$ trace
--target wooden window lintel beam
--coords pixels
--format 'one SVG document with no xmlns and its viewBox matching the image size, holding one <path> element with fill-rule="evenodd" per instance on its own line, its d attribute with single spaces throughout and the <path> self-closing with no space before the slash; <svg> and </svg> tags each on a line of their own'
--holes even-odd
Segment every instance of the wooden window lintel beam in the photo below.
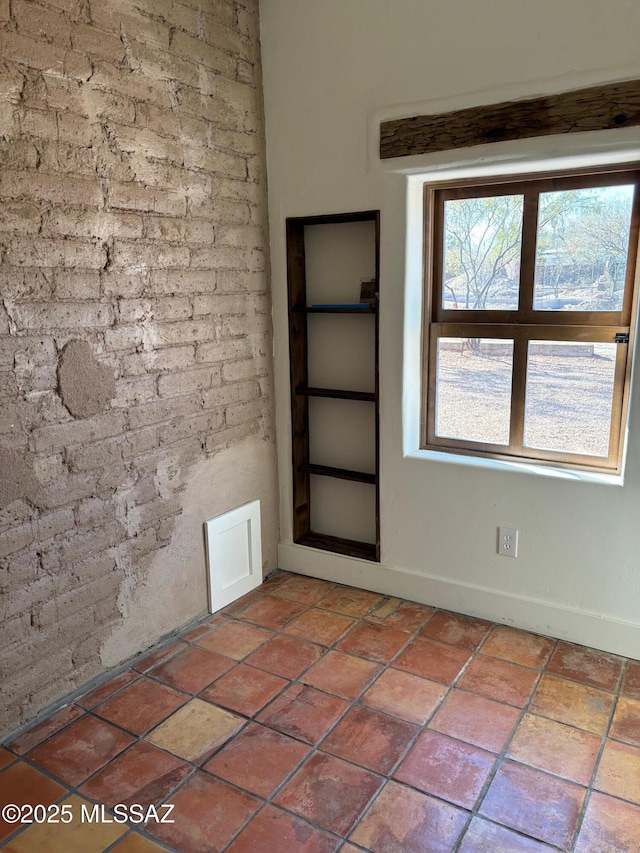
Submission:
<svg viewBox="0 0 640 853">
<path fill-rule="evenodd" d="M 595 131 L 640 125 L 640 79 L 564 92 L 560 94 L 469 108 L 442 114 L 416 116 L 382 122 L 380 129 L 380 159 L 386 159 L 443 151 L 493 142 L 577 132 Z"/>
</svg>

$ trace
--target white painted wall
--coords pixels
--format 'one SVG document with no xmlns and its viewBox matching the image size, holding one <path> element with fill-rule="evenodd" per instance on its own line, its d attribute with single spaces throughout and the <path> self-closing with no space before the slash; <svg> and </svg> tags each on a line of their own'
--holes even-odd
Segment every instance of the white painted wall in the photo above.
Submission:
<svg viewBox="0 0 640 853">
<path fill-rule="evenodd" d="M 640 4 L 633 0 L 538 0 L 534 3 L 492 0 L 263 0 L 261 6 L 276 359 L 277 421 L 281 492 L 280 566 L 390 592 L 640 657 L 640 371 L 636 371 L 636 404 L 632 414 L 625 486 L 619 487 L 409 458 L 403 445 L 403 385 L 410 392 L 415 352 L 411 345 L 419 291 L 415 239 L 406 253 L 407 171 L 440 170 L 455 161 L 472 171 L 530 167 L 532 159 L 580 157 L 628 160 L 640 152 L 640 132 L 633 129 L 500 144 L 382 164 L 376 157 L 379 118 L 443 111 L 640 76 Z M 285 217 L 379 208 L 381 212 L 381 513 L 382 563 L 380 567 L 291 545 L 291 474 L 286 293 Z M 516 561 L 496 556 L 496 525 L 520 528 L 519 556 Z"/>
</svg>

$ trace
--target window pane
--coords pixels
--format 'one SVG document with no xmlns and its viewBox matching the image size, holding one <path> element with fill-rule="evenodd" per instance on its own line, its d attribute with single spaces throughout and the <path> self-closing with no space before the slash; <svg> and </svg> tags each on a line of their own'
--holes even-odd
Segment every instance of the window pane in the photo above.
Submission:
<svg viewBox="0 0 640 853">
<path fill-rule="evenodd" d="M 622 308 L 634 186 L 626 185 L 546 193 L 540 194 L 538 222 L 534 296 L 534 310 L 586 310 L 618 311 Z"/>
<path fill-rule="evenodd" d="M 436 391 L 436 436 L 454 438 L 470 441 L 505 445 L 509 444 L 513 353 L 513 341 L 501 339 L 475 339 L 441 338 L 438 342 L 437 380 Z"/>
<path fill-rule="evenodd" d="M 518 308 L 523 205 L 523 195 L 448 200 L 444 206 L 444 229 L 442 298 L 444 309 L 485 310 L 514 310 Z"/>
<path fill-rule="evenodd" d="M 606 457 L 608 454 L 616 355 L 616 344 L 586 343 L 555 341 L 530 341 L 528 355 L 524 445 L 533 448 Z"/>
</svg>

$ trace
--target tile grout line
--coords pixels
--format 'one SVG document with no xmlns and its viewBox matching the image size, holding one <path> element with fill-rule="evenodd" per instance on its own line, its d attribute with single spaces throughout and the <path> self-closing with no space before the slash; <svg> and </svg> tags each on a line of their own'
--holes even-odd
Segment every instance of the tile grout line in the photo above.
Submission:
<svg viewBox="0 0 640 853">
<path fill-rule="evenodd" d="M 239 730 L 217 747 L 210 753 L 206 754 L 205 758 L 198 764 L 186 761 L 175 754 L 154 745 L 153 748 L 158 749 L 174 758 L 184 762 L 191 767 L 190 773 L 172 790 L 170 794 L 162 798 L 164 801 L 181 789 L 199 771 L 206 774 L 211 778 L 218 779 L 223 783 L 254 798 L 263 804 L 258 809 L 236 832 L 231 838 L 224 849 L 231 845 L 251 821 L 255 817 L 262 812 L 267 805 L 272 803 L 271 802 L 299 771 L 304 764 L 310 760 L 312 756 L 318 753 L 333 755 L 333 753 L 321 753 L 321 748 L 323 744 L 336 728 L 343 721 L 345 717 L 352 709 L 361 708 L 380 714 L 385 717 L 414 725 L 415 724 L 386 712 L 363 705 L 362 700 L 364 695 L 384 674 L 390 670 L 401 672 L 406 672 L 427 681 L 432 680 L 422 675 L 408 671 L 396 669 L 393 664 L 407 649 L 415 640 L 421 637 L 420 633 L 429 623 L 437 613 L 451 613 L 451 611 L 444 611 L 434 607 L 431 614 L 424 619 L 416 628 L 410 631 L 405 631 L 408 635 L 407 639 L 401 647 L 389 659 L 386 663 L 371 658 L 367 658 L 349 651 L 337 648 L 338 643 L 342 643 L 358 626 L 365 624 L 375 625 L 392 630 L 403 630 L 401 629 L 396 629 L 374 621 L 371 612 L 375 607 L 379 607 L 382 602 L 379 601 L 371 605 L 370 609 L 357 617 L 349 616 L 346 614 L 341 614 L 340 611 L 319 607 L 317 603 L 331 591 L 338 589 L 353 589 L 350 587 L 342 587 L 331 584 L 330 589 L 323 593 L 316 602 L 302 602 L 278 596 L 270 596 L 276 599 L 295 602 L 299 604 L 305 603 L 306 607 L 286 621 L 279 628 L 266 628 L 272 632 L 272 636 L 266 639 L 258 646 L 243 658 L 237 659 L 228 658 L 232 663 L 230 668 L 219 675 L 206 685 L 196 692 L 190 692 L 185 689 L 166 682 L 162 681 L 158 677 L 153 675 L 153 669 L 157 669 L 169 662 L 177 655 L 190 647 L 194 646 L 205 651 L 213 652 L 214 651 L 198 645 L 198 641 L 203 637 L 213 633 L 224 624 L 228 624 L 230 619 L 242 624 L 249 625 L 255 627 L 265 628 L 268 627 L 242 618 L 244 611 L 270 594 L 271 588 L 280 586 L 288 580 L 299 576 L 286 574 L 283 578 L 277 585 L 271 586 L 260 595 L 248 602 L 242 607 L 235 609 L 233 613 L 225 614 L 221 611 L 217 614 L 211 614 L 201 617 L 200 622 L 195 625 L 191 625 L 181 633 L 173 636 L 166 641 L 157 651 L 158 653 L 164 647 L 177 640 L 185 643 L 185 649 L 177 649 L 175 653 L 165 660 L 158 661 L 154 666 L 145 671 L 135 670 L 133 666 L 131 667 L 137 675 L 133 680 L 119 688 L 91 708 L 84 708 L 80 705 L 76 705 L 80 712 L 80 716 L 73 719 L 60 728 L 38 742 L 29 750 L 21 755 L 9 750 L 12 756 L 12 761 L 9 767 L 16 761 L 22 761 L 47 777 L 59 783 L 58 777 L 53 776 L 25 757 L 29 753 L 41 745 L 46 743 L 58 734 L 63 732 L 84 716 L 90 716 L 101 721 L 114 726 L 129 736 L 134 738 L 133 742 L 127 746 L 105 764 L 84 780 L 74 787 L 74 786 L 58 799 L 63 799 L 75 793 L 79 796 L 86 796 L 78 793 L 78 787 L 85 784 L 96 775 L 106 769 L 110 763 L 116 760 L 137 743 L 142 742 L 144 737 L 165 721 L 180 709 L 180 708 L 171 711 L 147 730 L 139 735 L 137 735 L 117 725 L 95 713 L 96 709 L 134 684 L 138 683 L 141 678 L 146 678 L 152 682 L 172 689 L 187 697 L 181 708 L 193 698 L 200 698 L 200 694 L 209 688 L 217 681 L 233 670 L 242 663 L 259 671 L 268 673 L 268 670 L 262 670 L 258 667 L 252 664 L 246 663 L 246 659 L 254 652 L 261 648 L 269 641 L 279 636 L 286 637 L 292 637 L 299 640 L 322 648 L 322 652 L 317 660 L 313 661 L 307 666 L 293 679 L 285 678 L 288 683 L 273 697 L 264 705 L 252 714 L 247 716 L 241 714 L 240 716 L 244 721 Z M 212 757 L 216 755 L 226 747 L 238 735 L 245 730 L 251 724 L 262 726 L 269 731 L 279 731 L 278 729 L 273 729 L 266 723 L 259 723 L 255 718 L 273 703 L 287 690 L 294 684 L 298 684 L 304 687 L 309 687 L 322 693 L 323 695 L 336 696 L 336 695 L 311 685 L 306 684 L 301 680 L 308 671 L 327 656 L 329 651 L 336 651 L 366 661 L 377 664 L 381 664 L 381 669 L 365 684 L 357 695 L 352 699 L 345 699 L 345 697 L 337 697 L 347 702 L 347 706 L 336 720 L 316 743 L 310 745 L 306 742 L 302 742 L 309 750 L 307 754 L 302 758 L 281 782 L 271 793 L 267 799 L 258 796 L 212 773 L 203 769 L 203 765 L 210 761 Z M 446 688 L 444 694 L 433 708 L 425 721 L 417 727 L 416 733 L 400 755 L 391 769 L 386 774 L 382 774 L 377 771 L 371 771 L 370 769 L 344 758 L 341 756 L 333 756 L 345 762 L 352 766 L 368 772 L 372 772 L 382 780 L 382 784 L 373 795 L 356 817 L 347 832 L 347 837 L 359 825 L 375 800 L 387 786 L 388 782 L 393 780 L 394 774 L 400 765 L 414 746 L 421 734 L 427 730 L 437 732 L 437 730 L 428 728 L 446 700 L 452 693 L 454 689 L 492 701 L 496 701 L 500 704 L 510 707 L 514 707 L 509 703 L 469 691 L 462 690 L 456 686 L 473 661 L 477 659 L 479 655 L 506 663 L 515 663 L 503 658 L 496 658 L 492 655 L 488 655 L 482 652 L 482 650 L 495 630 L 500 627 L 504 627 L 511 628 L 511 626 L 503 626 L 499 623 L 490 623 L 485 636 L 471 653 L 468 659 L 452 681 L 447 685 L 441 685 Z M 579 684 L 584 687 L 591 687 L 588 684 L 562 675 L 548 672 L 548 666 L 552 658 L 559 641 L 554 640 L 553 646 L 547 657 L 546 661 L 542 667 L 537 671 L 538 675 L 529 693 L 528 699 L 524 706 L 520 709 L 520 713 L 517 720 L 512 727 L 511 733 L 507 739 L 502 750 L 499 754 L 494 753 L 490 750 L 486 750 L 482 747 L 477 747 L 464 741 L 442 732 L 438 733 L 443 736 L 484 751 L 496 756 L 492 770 L 488 776 L 475 802 L 473 810 L 463 809 L 469 816 L 454 849 L 458 849 L 462 843 L 468 830 L 470 823 L 476 815 L 479 815 L 479 810 L 494 779 L 505 759 L 507 759 L 507 753 L 524 717 L 527 713 L 540 718 L 553 720 L 553 718 L 545 717 L 541 714 L 537 714 L 531 711 L 531 704 L 534 696 L 540 684 L 541 679 L 546 675 L 553 675 L 555 678 L 575 684 Z M 354 620 L 354 623 L 343 631 L 333 642 L 331 646 L 326 646 L 315 641 L 310 641 L 306 638 L 284 633 L 285 629 L 298 618 L 314 609 L 321 610 L 345 616 Z M 609 713 L 607 722 L 602 737 L 600 748 L 589 783 L 586 787 L 586 793 L 581 812 L 576 827 L 573 839 L 573 844 L 571 848 L 575 845 L 589 800 L 594 789 L 593 786 L 599 767 L 601 758 L 606 744 L 609 739 L 610 728 L 617 709 L 618 701 L 620 699 L 622 686 L 628 666 L 628 659 L 621 658 L 622 665 L 618 677 L 616 690 L 611 694 L 613 699 Z M 190 639 L 185 641 L 183 638 L 183 633 L 188 633 L 197 630 L 199 625 L 203 623 L 208 619 L 210 620 L 217 615 L 222 615 L 225 621 L 218 625 L 213 625 L 209 630 Z M 343 840 L 346 844 L 346 836 L 344 839 L 336 833 L 323 827 L 315 825 L 300 815 L 290 811 L 284 807 L 278 805 L 278 808 L 282 809 L 288 814 L 293 815 L 296 819 L 301 820 L 311 826 L 315 826 L 319 831 L 328 832 L 333 838 L 334 834 L 338 839 L 338 843 Z M 520 762 L 516 759 L 511 759 L 519 765 L 533 770 L 555 779 L 559 778 L 571 784 L 578 785 L 578 787 L 585 787 L 563 777 L 522 762 Z M 431 794 L 425 794 L 425 792 L 407 785 L 411 790 L 416 790 L 423 795 L 429 796 L 441 802 L 446 803 L 455 808 L 461 808 L 450 801 Z M 120 841 L 128 834 L 141 831 L 137 825 L 122 824 L 128 828 L 126 833 L 117 840 Z M 13 838 L 29 827 L 20 827 L 15 833 L 9 837 Z M 111 677 L 115 678 L 121 673 L 126 671 L 130 667 L 126 667 Z M 532 635 L 541 637 L 545 639 L 554 639 L 535 634 L 532 632 L 524 632 Z M 585 731 L 585 730 L 567 723 L 567 725 L 579 731 Z M 451 648 L 461 648 L 444 642 L 443 644 Z M 53 713 L 64 710 L 67 705 L 64 705 Z M 615 798 L 625 802 L 629 802 L 633 807 L 634 803 L 620 798 Z M 483 817 L 483 821 L 485 819 L 491 823 L 495 822 L 490 818 Z M 443 643 L 440 639 L 436 640 L 431 639 L 432 642 Z M 154 836 L 149 836 L 145 835 L 144 837 L 153 837 L 154 843 L 158 843 Z M 509 827 L 511 831 L 521 834 L 519 830 L 513 830 Z M 533 838 L 534 836 L 523 835 L 523 837 L 529 838 Z M 294 734 L 293 740 L 300 742 Z M 210 703 L 215 707 L 221 707 L 212 702 Z M 237 716 L 238 712 L 228 709 Z M 281 732 L 280 733 L 287 737 L 292 736 Z M 102 685 L 96 685 L 94 689 L 98 689 Z M 555 720 L 559 724 L 566 725 L 558 720 Z M 62 783 L 65 787 L 70 788 L 66 783 Z M 81 694 L 76 698 L 80 698 L 86 694 Z M 46 722 L 47 718 L 43 718 L 42 723 Z M 497 826 L 505 826 L 502 824 L 496 823 Z M 109 679 L 102 683 L 107 684 Z M 419 605 L 425 607 L 430 607 L 427 605 Z M 514 664 L 517 666 L 523 666 L 520 664 Z M 29 731 L 28 729 L 23 733 L 25 734 Z M 529 670 L 530 667 L 523 667 Z M 149 653 L 146 657 L 151 657 Z M 607 693 L 610 691 L 602 691 Z M 206 699 L 202 701 L 210 701 Z"/>
<path fill-rule="evenodd" d="M 229 739 L 212 751 L 197 769 L 206 774 L 210 777 L 232 787 L 233 789 L 257 799 L 261 804 L 257 811 L 246 819 L 246 820 L 237 830 L 222 849 L 224 851 L 228 849 L 253 820 L 269 806 L 274 805 L 273 800 L 280 793 L 293 777 L 312 756 L 317 750 L 317 743 L 315 746 L 290 735 L 286 735 L 278 730 L 269 728 L 266 724 L 258 723 L 255 717 L 267 708 L 279 698 L 292 684 L 297 683 L 297 679 L 286 679 L 289 683 L 284 686 L 280 692 L 273 697 L 264 705 L 256 711 L 250 717 L 247 721 L 247 725 L 237 732 Z M 273 731 L 286 737 L 292 737 L 297 742 L 304 744 L 308 749 L 307 754 L 302 757 L 291 770 L 271 792 L 267 798 L 265 798 L 237 785 L 237 784 L 217 775 L 210 771 L 205 769 L 203 765 L 209 762 L 212 758 L 220 753 L 234 738 L 248 727 L 251 723 L 262 726 L 269 731 Z M 316 831 L 327 833 L 336 839 L 336 850 L 343 840 L 343 837 L 323 827 L 315 825 L 302 816 L 291 811 L 284 806 L 278 805 L 277 807 L 291 816 L 295 819 L 301 821 Z M 244 657 L 236 661 L 236 665 L 245 662 L 248 657 L 276 636 L 282 633 L 285 626 L 298 617 L 294 616 L 278 630 L 274 631 L 274 635 Z M 324 657 L 332 647 L 328 647 L 318 659 L 301 671 L 297 678 L 301 676 Z M 355 627 L 355 625 L 347 629 L 334 641 L 334 645 L 341 640 L 348 631 Z M 334 724 L 337 725 L 350 708 L 347 708 Z M 301 616 L 313 607 L 312 603 L 308 608 L 297 615 Z M 216 679 L 205 687 L 201 689 L 204 690 L 219 679 Z M 248 624 L 253 625 L 257 623 L 243 622 L 243 624 Z M 243 608 L 239 609 L 238 614 L 242 614 Z M 186 780 L 178 787 L 183 787 L 187 780 Z M 258 671 L 264 671 L 256 667 L 252 667 Z M 224 673 L 218 677 L 221 678 L 227 673 Z M 256 602 L 252 601 L 247 606 Z M 238 618 L 236 615 L 230 618 Z M 248 663 L 244 665 L 251 666 L 252 665 Z"/>
<path fill-rule="evenodd" d="M 368 690 L 371 685 L 387 670 L 390 666 L 392 662 L 402 651 L 406 646 L 409 641 L 410 643 L 411 636 L 410 634 L 410 638 L 407 642 L 390 661 L 388 665 L 379 673 L 373 681 L 368 683 L 362 690 L 358 697 L 352 701 L 350 707 L 345 710 L 341 716 L 336 722 L 326 733 L 321 740 L 317 744 L 315 748 L 311 746 L 312 753 L 319 748 L 321 744 L 329 735 L 333 730 L 342 720 L 344 716 L 353 707 L 364 707 L 361 705 L 356 705 L 355 703 L 360 701 L 362 694 Z M 459 675 L 449 687 L 449 689 L 442 698 L 438 704 L 434 709 L 428 719 L 419 730 L 414 738 L 410 744 L 405 750 L 402 757 L 398 761 L 394 767 L 394 769 L 398 769 L 396 768 L 406 755 L 417 739 L 422 732 L 422 731 L 426 731 L 429 724 L 453 688 L 455 683 L 462 674 L 465 668 L 462 669 Z M 151 731 L 158 726 L 162 724 L 162 722 L 169 717 L 167 717 L 160 721 L 140 735 L 136 737 L 136 741 L 128 746 L 115 756 L 111 759 L 106 764 L 99 768 L 82 782 L 79 784 L 84 784 L 92 779 L 96 775 L 105 769 L 111 761 L 113 761 L 124 753 L 128 749 L 135 745 L 135 742 L 142 741 L 145 736 Z M 184 759 L 180 759 L 188 764 L 192 766 L 192 772 L 182 781 L 178 787 L 182 787 L 183 783 L 184 785 L 188 779 L 192 777 L 193 773 L 198 770 L 208 773 L 209 771 L 204 770 L 202 765 L 210 760 L 216 754 L 224 748 L 224 747 L 232 738 L 230 739 L 215 749 L 205 758 L 201 764 L 195 764 Z M 290 779 L 299 768 L 300 770 L 300 766 L 311 758 L 311 755 L 307 755 L 304 759 L 302 759 L 296 767 L 294 771 L 292 771 L 286 779 L 278 788 L 273 795 L 279 792 L 281 787 L 283 787 Z M 523 708 L 523 712 L 521 713 L 520 718 L 518 722 L 514 727 L 512 734 L 509 739 L 509 743 L 515 735 L 518 726 L 520 721 L 524 715 L 526 708 Z M 157 746 L 153 745 L 155 748 L 159 749 L 166 754 L 174 758 L 176 758 L 175 754 L 169 751 Z M 555 778 L 555 774 L 552 774 L 547 771 L 542 770 L 538 768 L 532 768 L 537 770 L 545 775 L 551 776 Z M 361 767 L 361 765 L 356 764 L 340 756 L 341 760 L 345 761 L 355 767 Z M 115 725 L 122 731 L 126 734 L 131 736 L 132 733 L 125 729 L 123 729 L 115 724 L 110 723 L 110 721 L 106 721 L 113 725 Z M 105 719 L 93 714 L 92 711 L 86 711 L 87 714 L 101 720 Z M 457 738 L 450 735 L 444 735 L 450 737 L 458 742 L 467 744 L 465 741 L 461 741 Z M 481 800 L 484 796 L 485 792 L 483 788 L 483 792 L 479 795 L 478 806 L 481 802 Z M 239 790 L 246 790 L 234 785 L 226 780 L 221 780 L 228 784 L 232 784 L 234 788 L 236 788 Z M 397 718 L 392 715 L 387 715 L 383 713 L 384 716 L 391 716 L 392 719 L 397 719 L 403 722 L 407 722 L 401 718 Z M 246 728 L 246 723 L 240 730 L 233 735 L 234 737 Z M 401 783 L 403 784 L 407 784 L 407 786 L 422 793 L 424 793 L 407 783 Z M 446 803 L 451 802 L 442 798 L 436 797 L 436 799 Z M 250 722 L 257 722 L 251 718 L 246 720 L 247 725 Z M 282 693 L 289 687 L 291 683 L 295 683 L 293 680 L 290 684 L 283 688 Z M 475 655 L 473 653 L 467 665 L 464 666 L 466 667 L 473 659 Z M 497 770 L 497 766 L 495 772 L 493 772 L 489 778 L 489 782 L 494 775 Z M 393 770 L 390 774 L 386 774 L 388 778 L 391 778 L 393 774 Z M 334 642 L 339 642 L 344 636 L 344 634 Z M 507 757 L 503 755 L 498 757 L 502 763 L 502 758 Z M 382 787 L 378 793 L 386 786 L 386 781 Z M 422 623 L 422 627 L 427 624 L 429 620 L 424 623 Z M 535 692 L 535 686 L 532 690 L 531 695 Z M 271 701 L 275 701 L 276 697 L 268 703 L 266 708 Z M 39 769 L 40 769 L 38 765 L 32 765 Z M 79 796 L 87 796 L 83 794 L 79 794 Z M 171 714 L 176 712 L 172 712 L 167 716 L 171 716 Z M 505 746 L 505 752 L 508 747 L 509 746 Z M 236 661 L 237 664 L 243 661 Z M 523 766 L 531 766 L 529 765 L 523 764 Z M 58 777 L 52 777 L 57 780 Z M 485 787 L 489 786 L 488 782 Z M 310 746 L 304 742 L 306 746 Z M 255 794 L 251 794 L 252 796 L 256 796 Z M 419 627 L 417 630 L 422 630 Z M 298 740 L 297 739 L 294 735 L 294 739 Z M 221 678 L 223 674 L 218 677 Z M 333 694 L 326 694 L 329 695 L 335 695 Z M 256 714 L 261 712 L 257 711 Z M 309 665 L 313 667 L 313 664 Z M 185 695 L 191 695 L 190 693 Z M 475 693 L 470 695 L 476 695 Z M 71 723 L 67 724 L 71 726 Z M 266 728 L 270 728 L 267 725 Z M 213 776 L 215 774 L 209 774 Z M 428 795 L 431 796 L 436 796 L 434 795 Z M 494 699 L 490 701 L 495 701 Z M 263 724 L 257 723 L 259 725 Z M 522 762 L 517 762 L 520 764 Z M 219 776 L 215 778 L 220 778 Z M 352 829 L 356 826 L 354 825 Z M 207 688 L 205 687 L 203 690 Z"/>
<path fill-rule="evenodd" d="M 428 624 L 438 611 L 437 607 L 432 613 L 428 616 L 412 631 L 408 632 L 408 639 L 402 646 L 389 660 L 386 664 L 383 664 L 381 671 L 363 687 L 359 694 L 350 702 L 349 706 L 324 735 L 315 745 L 312 749 L 311 754 L 306 756 L 298 766 L 272 793 L 271 798 L 275 797 L 280 791 L 300 768 L 302 764 L 306 763 L 310 760 L 314 753 L 319 752 L 323 743 L 343 720 L 346 715 L 354 708 L 358 707 L 375 712 L 401 722 L 408 723 L 404 719 L 391 715 L 377 709 L 362 705 L 361 701 L 363 694 L 369 690 L 382 676 L 387 671 L 392 668 L 392 662 L 403 653 L 411 642 L 419 637 L 419 633 Z M 358 769 L 364 769 L 374 773 L 384 780 L 380 787 L 358 814 L 349 829 L 348 834 L 352 833 L 361 821 L 374 801 L 380 794 L 391 780 L 393 773 L 404 759 L 420 735 L 426 728 L 431 720 L 443 703 L 453 686 L 449 684 L 449 690 L 446 691 L 422 725 L 418 725 L 416 733 L 394 765 L 392 770 L 385 775 L 359 765 L 342 756 L 334 756 L 333 753 L 322 753 L 330 755 L 339 759 Z M 341 635 L 328 650 L 342 651 L 335 648 L 336 644 L 340 642 L 360 624 L 364 622 L 371 611 L 368 611 L 358 618 L 358 622 Z M 361 657 L 357 655 L 352 655 L 363 660 L 371 661 L 371 659 Z M 305 670 L 297 677 L 299 678 L 308 670 Z M 437 798 L 442 802 L 448 803 L 448 801 Z M 472 654 L 469 660 L 471 660 L 474 654 Z M 492 629 L 488 628 L 487 633 Z M 313 688 L 319 689 L 324 693 L 321 688 Z M 408 724 L 415 725 L 413 722 Z M 280 805 L 279 808 L 285 808 Z M 350 652 L 346 654 L 354 654 Z M 400 672 L 403 670 L 395 670 Z"/>
<path fill-rule="evenodd" d="M 509 749 L 522 721 L 527 713 L 533 697 L 542 678 L 547 664 L 556 646 L 555 642 L 544 665 L 540 670 L 537 678 L 529 693 L 528 699 L 520 709 L 519 717 L 512 728 L 511 732 L 507 737 L 501 751 L 497 755 L 496 760 L 470 812 L 470 816 L 466 827 L 454 849 L 459 849 L 474 817 L 480 817 L 498 825 L 503 826 L 482 814 L 480 810 L 490 788 L 505 760 Z M 491 634 L 488 634 L 477 649 L 476 654 L 480 654 L 482 648 Z M 535 838 L 512 827 L 507 827 L 527 838 Z"/>
<path fill-rule="evenodd" d="M 271 804 L 273 797 L 275 797 L 290 780 L 301 767 L 305 763 L 306 763 L 317 750 L 317 744 L 315 748 L 312 743 L 310 747 L 310 754 L 308 754 L 301 759 L 295 767 L 281 783 L 277 787 L 270 795 L 270 797 L 266 800 L 258 795 L 257 795 L 242 788 L 227 780 L 217 776 L 204 769 L 203 765 L 207 763 L 216 755 L 223 750 L 226 745 L 236 736 L 246 729 L 249 723 L 254 722 L 258 725 L 262 725 L 254 720 L 255 715 L 259 713 L 271 704 L 276 698 L 287 690 L 291 685 L 291 684 L 296 683 L 296 679 L 292 680 L 289 680 L 289 684 L 282 688 L 282 689 L 278 695 L 270 700 L 263 708 L 256 711 L 254 715 L 250 718 L 246 720 L 244 725 L 230 738 L 216 748 L 204 758 L 200 764 L 194 766 L 193 772 L 191 773 L 183 780 L 172 790 L 168 796 L 173 797 L 177 791 L 178 791 L 187 784 L 188 781 L 199 771 L 207 774 L 211 777 L 219 780 L 228 785 L 241 792 L 249 795 L 262 801 L 263 805 L 249 818 L 247 820 L 244 825 L 240 828 L 229 842 L 230 845 L 233 841 L 239 834 L 242 829 L 258 814 L 263 810 L 266 805 Z M 252 651 L 247 653 L 244 658 L 239 659 L 229 659 L 234 660 L 236 665 L 243 662 L 255 651 L 256 651 L 276 636 L 282 632 L 283 628 L 297 617 L 294 616 L 278 630 L 274 631 L 274 636 L 267 639 Z M 298 678 L 311 668 L 315 663 L 319 662 L 326 654 L 330 649 L 326 649 L 318 660 L 313 662 L 307 667 L 299 674 Z M 342 640 L 345 635 L 356 626 L 357 622 L 348 629 L 334 641 L 334 645 Z M 138 741 L 141 741 L 143 737 L 155 728 L 160 725 L 161 725 L 164 720 L 162 720 L 155 725 L 142 735 L 138 736 Z M 282 806 L 277 807 L 282 809 L 288 813 L 299 819 L 304 820 L 301 816 L 289 811 L 289 810 Z M 349 709 L 349 706 L 338 719 L 335 723 L 333 727 L 337 726 Z M 153 747 L 160 749 L 164 752 L 172 757 L 176 757 L 174 753 L 169 752 L 161 747 L 157 747 L 154 743 Z M 241 608 L 237 611 L 240 615 L 243 610 L 247 608 L 257 601 L 257 599 L 248 603 L 245 608 Z M 223 673 L 215 679 L 208 685 L 202 688 L 202 691 L 212 684 L 220 678 L 227 673 Z M 307 609 L 299 614 L 297 615 L 302 615 L 303 613 L 308 611 L 314 605 L 310 605 Z M 104 767 L 97 771 L 93 776 L 105 769 L 109 765 L 105 765 Z M 255 623 L 242 622 L 242 624 L 246 624 L 255 625 Z M 212 628 L 212 632 L 214 631 L 221 626 L 217 626 Z M 237 619 L 237 616 L 233 616 L 228 618 Z M 191 644 L 192 645 L 196 645 L 195 639 Z M 165 662 L 161 662 L 156 666 L 160 666 Z M 185 762 L 189 764 L 193 766 L 193 762 Z M 331 831 L 324 829 L 326 828 L 321 828 L 322 831 Z M 328 731 L 324 737 L 328 736 L 329 732 Z M 362 689 L 364 690 L 370 685 L 366 685 L 366 687 Z M 306 747 L 310 745 L 304 742 Z M 131 744 L 127 749 L 134 745 L 135 744 Z M 336 836 L 341 840 L 342 840 L 340 836 Z M 84 784 L 88 779 L 81 783 Z M 232 671 L 233 667 L 228 672 Z M 189 694 L 193 697 L 194 694 Z M 259 671 L 257 667 L 254 668 Z M 167 715 L 171 717 L 171 714 Z M 265 728 L 269 728 L 266 725 Z M 113 760 L 118 756 L 115 756 Z M 353 765 L 357 767 L 359 765 Z M 328 695 L 333 695 L 331 694 L 325 694 Z M 295 741 L 297 739 L 294 737 Z M 151 672 L 152 670 L 147 671 Z"/>
<path fill-rule="evenodd" d="M 616 689 L 613 694 L 613 699 L 606 724 L 602 734 L 601 742 L 582 807 L 579 814 L 573 841 L 572 850 L 578 840 L 586 815 L 587 810 L 589 805 L 594 791 L 610 796 L 598 791 L 595 787 L 596 780 L 600 767 L 600 763 L 609 738 L 609 734 L 612 722 L 616 712 L 620 694 L 628 666 L 628 659 L 624 659 L 618 678 Z"/>
<path fill-rule="evenodd" d="M 311 744 L 309 753 L 305 756 L 300 761 L 269 795 L 268 804 L 272 804 L 275 797 L 279 794 L 306 763 L 311 760 L 314 755 L 320 753 L 320 748 L 322 744 L 338 726 L 353 707 L 355 707 L 355 703 L 362 694 L 388 669 L 389 663 L 381 669 L 381 671 L 365 685 L 355 699 L 351 700 L 344 700 L 349 703 L 347 707 L 320 739 L 315 744 Z M 389 780 L 388 778 L 379 773 L 372 771 L 368 768 L 364 768 L 340 756 L 332 756 L 358 769 L 372 772 L 382 780 L 382 783 L 363 808 L 357 815 L 347 831 L 349 835 L 355 828 L 372 803 L 384 788 Z M 296 681 L 307 672 L 311 667 L 317 663 L 331 651 L 340 651 L 335 648 L 336 644 L 340 642 L 360 624 L 362 624 L 365 618 L 370 612 L 372 608 L 365 612 L 365 613 L 358 617 L 354 624 L 344 631 L 325 652 L 322 656 L 299 674 L 296 679 L 292 680 L 291 684 L 300 682 Z M 414 634 L 424 626 L 433 615 L 431 613 L 420 625 L 415 632 L 408 632 L 408 639 L 394 657 L 401 653 L 411 640 Z M 324 827 L 318 827 L 319 831 L 328 832 L 334 835 L 335 834 L 344 844 L 345 838 Z M 292 812 L 284 806 L 279 804 L 276 806 L 297 818 L 302 817 L 294 812 Z M 275 701 L 276 697 L 266 704 L 262 710 L 266 710 L 267 707 Z M 332 696 L 336 694 L 325 693 L 325 691 L 319 691 L 326 695 Z M 292 685 L 288 685 L 282 692 L 283 693 Z M 219 751 L 223 751 L 224 745 L 222 745 Z M 420 734 L 418 730 L 416 737 Z M 337 611 L 327 611 L 331 613 Z M 331 755 L 331 753 L 321 753 Z M 308 686 L 302 683 L 302 686 Z M 265 727 L 270 728 L 266 724 Z M 319 689 L 314 687 L 312 689 Z M 258 711 L 256 714 L 262 712 Z"/>
</svg>

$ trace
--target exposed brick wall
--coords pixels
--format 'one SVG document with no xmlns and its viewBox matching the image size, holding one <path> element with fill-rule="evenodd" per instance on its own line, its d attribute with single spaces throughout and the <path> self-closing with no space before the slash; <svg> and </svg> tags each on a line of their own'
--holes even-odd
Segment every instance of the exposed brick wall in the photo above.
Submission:
<svg viewBox="0 0 640 853">
<path fill-rule="evenodd" d="M 0 491 L 0 614 L 3 620 L 0 656 L 0 680 L 9 705 L 0 717 L 2 732 L 101 671 L 100 647 L 123 620 L 122 589 L 147 572 L 156 552 L 169 548 L 191 467 L 254 435 L 273 454 L 270 298 L 267 277 L 265 178 L 257 0 L 0 0 L 0 443 L 1 477 L 14 486 Z M 64 404 L 59 385 L 59 363 L 64 346 L 79 339 L 90 344 L 98 366 L 113 371 L 116 392 L 98 414 L 75 418 Z M 194 536 L 200 536 L 200 519 L 194 519 Z"/>
</svg>

